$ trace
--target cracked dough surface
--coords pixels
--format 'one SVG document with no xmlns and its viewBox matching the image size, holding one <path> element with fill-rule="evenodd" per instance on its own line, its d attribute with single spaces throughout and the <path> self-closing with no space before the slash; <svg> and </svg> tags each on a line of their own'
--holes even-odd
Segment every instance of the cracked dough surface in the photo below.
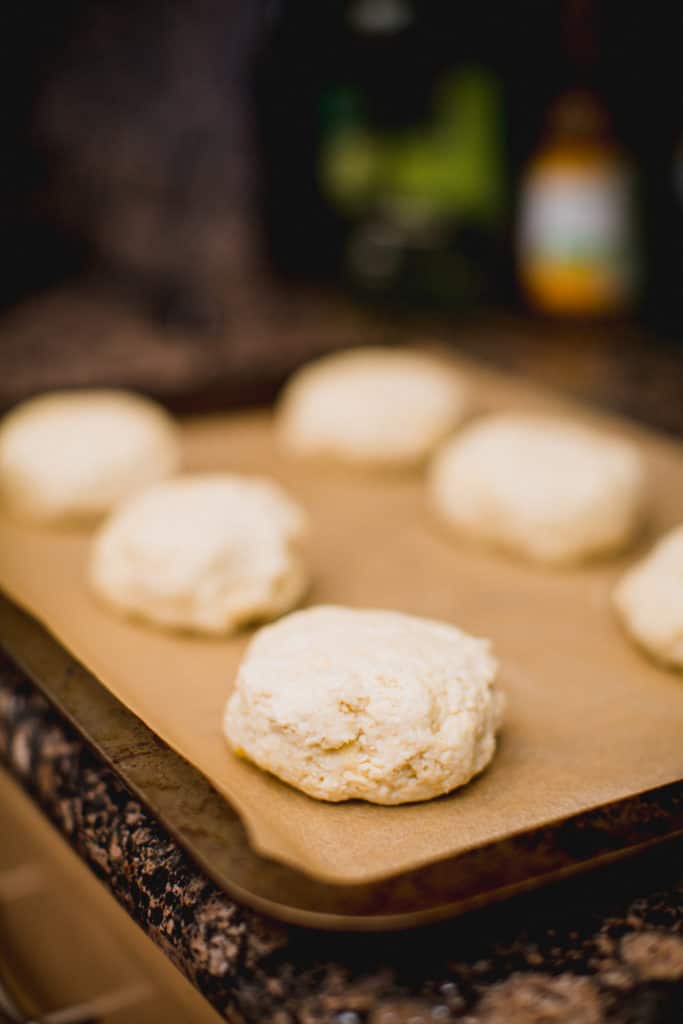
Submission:
<svg viewBox="0 0 683 1024">
<path fill-rule="evenodd" d="M 497 665 L 486 640 L 473 637 L 448 624 L 396 612 L 320 606 L 294 613 L 259 631 L 249 645 L 225 710 L 224 733 L 234 751 L 313 797 L 332 802 L 358 798 L 384 805 L 431 799 L 464 784 L 487 765 L 495 752 L 495 734 L 501 722 L 503 699 L 495 684 Z"/>
<path fill-rule="evenodd" d="M 66 522 L 92 519 L 106 514 L 117 502 L 143 487 L 173 473 L 181 462 L 175 426 L 170 416 L 156 403 L 128 391 L 104 390 L 66 391 L 43 395 L 20 404 L 5 417 L 0 428 L 0 487 L 3 503 L 16 518 L 44 523 Z"/>
<path fill-rule="evenodd" d="M 660 662 L 683 669 L 683 524 L 662 537 L 649 554 L 626 572 L 618 582 L 613 594 L 614 605 L 625 627 L 635 640 Z"/>
<path fill-rule="evenodd" d="M 96 593 L 119 612 L 136 616 L 159 626 L 215 634 L 227 634 L 249 622 L 272 618 L 295 606 L 309 582 L 302 550 L 306 532 L 306 516 L 278 485 L 266 479 L 228 474 L 209 474 L 180 477 L 156 485 L 125 503 L 102 525 L 93 543 L 89 568 L 90 583 Z"/>
<path fill-rule="evenodd" d="M 445 445 L 435 458 L 430 470 L 430 489 L 433 505 L 444 521 L 468 535 L 533 560 L 549 564 L 570 564 L 623 548 L 642 525 L 646 479 L 641 457 L 634 444 L 562 418 L 503 414 L 483 418 Z"/>
<path fill-rule="evenodd" d="M 456 370 L 423 352 L 369 347 L 349 350 L 323 357 L 305 366 L 293 376 L 284 391 L 278 407 L 278 428 L 284 446 L 293 453 L 326 457 L 334 460 L 367 465 L 412 465 L 420 462 L 460 423 L 466 411 L 466 388 Z"/>
</svg>

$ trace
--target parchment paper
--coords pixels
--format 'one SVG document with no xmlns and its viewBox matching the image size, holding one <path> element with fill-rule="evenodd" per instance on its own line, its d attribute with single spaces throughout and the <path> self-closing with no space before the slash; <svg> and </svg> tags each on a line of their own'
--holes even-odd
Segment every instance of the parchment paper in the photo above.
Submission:
<svg viewBox="0 0 683 1024">
<path fill-rule="evenodd" d="M 173 748 L 204 773 L 242 816 L 254 846 L 261 852 L 326 881 L 344 883 L 372 881 L 683 777 L 683 675 L 656 667 L 624 637 L 610 610 L 609 592 L 616 577 L 659 531 L 683 519 L 683 457 L 677 445 L 631 426 L 611 423 L 613 429 L 638 437 L 648 460 L 653 506 L 649 535 L 628 555 L 597 566 L 567 571 L 537 569 L 453 538 L 431 516 L 421 475 L 380 475 L 308 465 L 283 458 L 275 446 L 267 412 L 198 418 L 185 425 L 187 468 L 224 469 L 272 474 L 309 510 L 312 524 L 311 562 L 315 582 L 308 603 L 339 603 L 362 607 L 391 608 L 450 621 L 475 634 L 492 636 L 510 706 L 496 759 L 482 777 L 452 795 L 426 803 L 385 808 L 357 802 L 335 805 L 314 801 L 231 754 L 221 735 L 221 713 L 249 635 L 220 642 L 170 634 L 115 617 L 93 600 L 84 582 L 89 533 L 35 529 L 0 519 L 0 584 L 10 597 L 40 620 L 110 691 Z M 493 373 L 468 367 L 480 408 L 563 409 L 563 405 Z"/>
</svg>

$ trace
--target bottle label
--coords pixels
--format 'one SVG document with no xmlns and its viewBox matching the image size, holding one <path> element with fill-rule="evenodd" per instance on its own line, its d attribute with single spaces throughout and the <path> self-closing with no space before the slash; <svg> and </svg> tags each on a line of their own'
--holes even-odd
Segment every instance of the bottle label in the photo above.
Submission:
<svg viewBox="0 0 683 1024">
<path fill-rule="evenodd" d="M 629 176 L 620 169 L 598 170 L 573 169 L 538 171 L 529 180 L 522 196 L 520 254 L 523 277 L 533 276 L 536 289 L 552 291 L 551 302 L 566 297 L 568 304 L 585 302 L 587 307 L 621 301 L 631 290 L 633 273 Z"/>
</svg>

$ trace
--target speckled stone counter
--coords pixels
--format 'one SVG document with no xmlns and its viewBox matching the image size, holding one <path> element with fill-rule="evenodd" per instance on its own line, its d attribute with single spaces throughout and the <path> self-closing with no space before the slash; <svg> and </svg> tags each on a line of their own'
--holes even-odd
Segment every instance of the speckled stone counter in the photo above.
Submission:
<svg viewBox="0 0 683 1024">
<path fill-rule="evenodd" d="M 683 842 L 676 839 L 628 861 L 456 921 L 410 933 L 353 936 L 313 932 L 272 922 L 234 903 L 204 875 L 106 763 L 7 657 L 0 657 L 0 758 L 135 920 L 228 1020 L 280 1024 L 430 1024 L 460 1021 L 479 1024 L 676 1024 L 683 1022 Z M 458 339 L 462 347 L 501 364 L 528 371 L 538 380 L 637 415 L 673 433 L 683 433 L 683 370 L 677 350 L 610 334 L 606 340 L 578 334 L 572 343 L 544 344 L 542 331 L 534 335 L 511 323 L 497 328 L 475 327 Z M 126 344 L 156 391 L 181 395 L 180 378 L 199 386 L 210 362 L 201 342 L 177 337 L 141 356 L 140 329 L 123 328 L 120 309 L 107 322 L 116 343 L 109 346 L 109 363 L 74 354 L 73 372 L 46 361 L 30 375 L 27 363 L 49 342 L 45 306 L 15 314 L 0 330 L 1 357 L 14 372 L 2 375 L 2 401 L 57 382 L 106 380 L 126 383 Z M 88 322 L 82 298 L 51 298 L 64 312 L 70 300 L 72 323 Z M 298 357 L 305 331 L 279 353 L 282 363 Z M 222 353 L 225 380 L 230 374 L 231 357 L 244 369 L 251 355 Z M 387 336 L 377 324 L 368 324 L 365 337 Z M 343 329 L 357 331 L 360 323 L 350 315 Z M 317 346 L 331 343 L 332 331 Z"/>
<path fill-rule="evenodd" d="M 679 1024 L 683 1017 L 683 849 L 680 841 L 609 870 L 451 923 L 412 933 L 364 936 L 322 934 L 276 924 L 236 905 L 206 879 L 114 774 L 5 657 L 0 662 L 0 757 L 128 912 L 228 1020 L 283 1024 L 325 1022 L 340 1024 L 428 1024 L 432 1022 L 469 1021 L 484 1024 L 645 1024 L 649 1022 Z"/>
</svg>

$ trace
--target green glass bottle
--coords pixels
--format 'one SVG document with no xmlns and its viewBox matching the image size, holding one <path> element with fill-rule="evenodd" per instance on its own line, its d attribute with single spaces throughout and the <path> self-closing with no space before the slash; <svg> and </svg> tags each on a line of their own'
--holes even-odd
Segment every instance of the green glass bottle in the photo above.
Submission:
<svg viewBox="0 0 683 1024">
<path fill-rule="evenodd" d="M 492 28 L 490 8 L 472 9 L 441 0 L 334 0 L 323 5 L 302 0 L 281 5 L 260 70 L 261 123 L 266 141 L 264 203 L 269 234 L 278 267 L 289 273 L 344 282 L 360 295 L 398 306 L 469 307 L 495 294 L 508 223 L 502 72 L 493 51 L 500 50 L 502 33 Z"/>
</svg>

